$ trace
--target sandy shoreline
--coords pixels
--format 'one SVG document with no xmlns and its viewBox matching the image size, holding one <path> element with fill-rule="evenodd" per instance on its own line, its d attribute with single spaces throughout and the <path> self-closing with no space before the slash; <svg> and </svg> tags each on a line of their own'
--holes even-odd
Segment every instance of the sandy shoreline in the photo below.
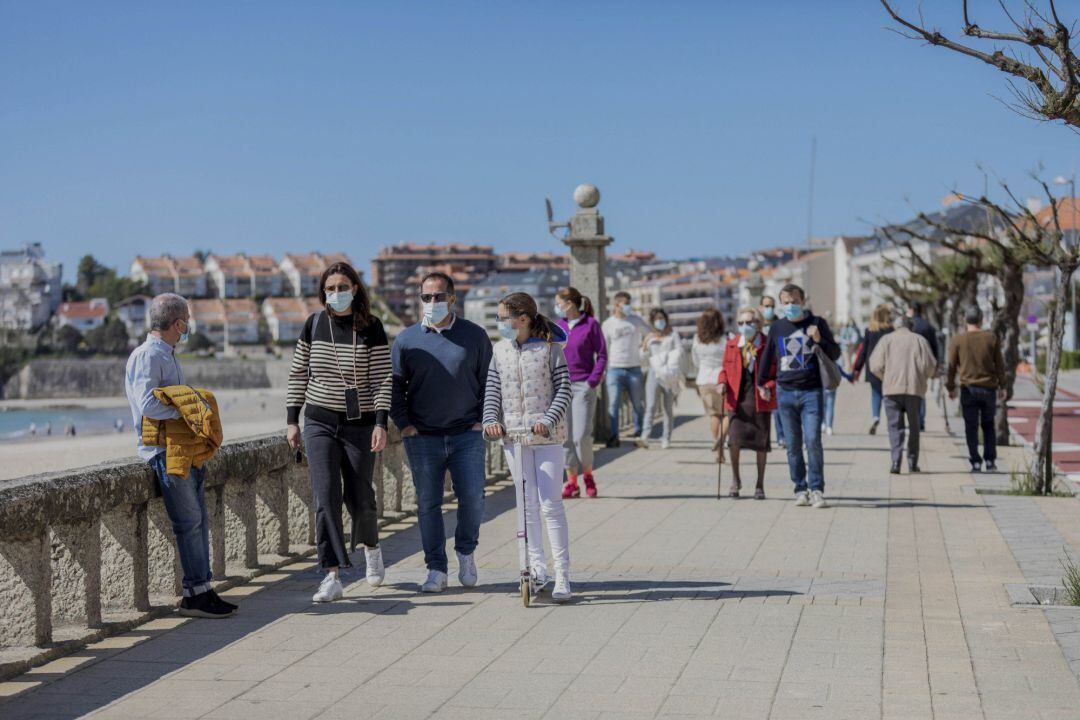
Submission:
<svg viewBox="0 0 1080 720">
<path fill-rule="evenodd" d="M 0 443 L 0 480 L 77 468 L 125 458 L 135 459 L 135 438 L 130 429 L 122 433 L 80 436 L 74 438 L 57 435 Z M 251 435 L 285 432 L 284 388 L 226 391 L 216 393 L 221 411 L 226 442 Z M 84 407 L 88 408 L 126 406 L 126 398 L 104 398 L 4 401 L 0 406 L 12 408 Z"/>
</svg>

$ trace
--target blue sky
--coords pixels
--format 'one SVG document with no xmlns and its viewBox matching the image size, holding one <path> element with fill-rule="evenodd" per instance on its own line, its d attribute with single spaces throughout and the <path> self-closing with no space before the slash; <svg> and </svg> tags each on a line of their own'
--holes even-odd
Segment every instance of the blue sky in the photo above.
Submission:
<svg viewBox="0 0 1080 720">
<path fill-rule="evenodd" d="M 877 1 L 783 2 L 366 2 L 96 3 L 0 0 L 0 246 L 40 241 L 70 276 L 77 258 L 88 251 L 125 271 L 135 252 L 345 250 L 362 268 L 381 245 L 402 242 L 480 242 L 508 249 L 558 249 L 544 226 L 543 198 L 550 195 L 560 217 L 572 212 L 571 192 L 580 181 L 596 183 L 616 249 L 649 249 L 668 257 L 736 253 L 757 247 L 801 242 L 805 236 L 810 140 L 818 136 L 815 235 L 863 232 L 868 221 L 905 219 L 912 204 L 933 211 L 951 188 L 982 190 L 979 162 L 1024 188 L 1024 174 L 1042 162 L 1049 176 L 1075 171 L 1079 138 L 1067 128 L 1021 118 L 994 98 L 1008 96 L 1000 72 L 979 63 L 896 36 Z M 958 27 L 958 2 L 941 2 L 931 17 L 945 29 Z M 1080 18 L 1080 3 L 1059 3 L 1059 10 Z"/>
</svg>

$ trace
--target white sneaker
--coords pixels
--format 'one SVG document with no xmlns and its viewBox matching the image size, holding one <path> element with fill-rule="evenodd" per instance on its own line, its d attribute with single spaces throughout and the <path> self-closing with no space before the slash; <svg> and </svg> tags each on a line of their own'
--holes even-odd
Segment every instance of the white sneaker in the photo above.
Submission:
<svg viewBox="0 0 1080 720">
<path fill-rule="evenodd" d="M 813 508 L 827 508 L 828 504 L 822 492 L 816 490 L 811 492 L 810 497 L 810 503 Z"/>
<path fill-rule="evenodd" d="M 557 573 L 554 589 L 552 593 L 552 600 L 558 603 L 563 603 L 569 601 L 572 595 L 569 579 L 567 573 Z"/>
<path fill-rule="evenodd" d="M 833 429 L 831 426 L 827 426 L 825 431 L 827 436 L 832 436 L 833 434 Z"/>
<path fill-rule="evenodd" d="M 634 440 L 635 443 L 638 447 L 646 449 L 649 447 L 649 437 L 643 433 L 640 435 L 635 437 Z"/>
<path fill-rule="evenodd" d="M 464 555 L 459 552 L 457 555 L 459 563 L 459 580 L 463 587 L 471 588 L 477 586 L 478 576 L 474 557 L 472 554 Z"/>
<path fill-rule="evenodd" d="M 549 580 L 546 567 L 540 564 L 536 564 L 532 566 L 530 575 L 533 594 L 537 594 L 543 591 L 548 584 Z"/>
<path fill-rule="evenodd" d="M 667 438 L 663 438 L 661 442 L 661 448 L 664 449 L 670 449 L 671 445 L 671 441 Z"/>
<path fill-rule="evenodd" d="M 805 491 L 800 491 L 795 494 L 795 505 L 799 507 L 804 507 L 810 504 L 808 493 Z"/>
<path fill-rule="evenodd" d="M 340 599 L 343 595 L 343 588 L 337 574 L 328 572 L 322 580 L 318 589 L 312 598 L 313 602 L 319 603 L 330 602 Z"/>
<path fill-rule="evenodd" d="M 447 574 L 441 571 L 435 570 L 429 570 L 427 578 L 420 588 L 422 593 L 439 593 L 444 591 L 447 587 Z"/>
<path fill-rule="evenodd" d="M 380 547 L 370 548 L 365 547 L 364 551 L 366 564 L 366 579 L 370 586 L 377 587 L 381 585 L 385 577 L 385 569 L 381 549 Z"/>
</svg>

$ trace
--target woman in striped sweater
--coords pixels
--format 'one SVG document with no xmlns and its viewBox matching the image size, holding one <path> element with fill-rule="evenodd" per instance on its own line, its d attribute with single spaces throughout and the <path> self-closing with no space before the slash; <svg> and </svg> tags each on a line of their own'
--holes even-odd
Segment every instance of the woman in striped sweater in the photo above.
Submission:
<svg viewBox="0 0 1080 720">
<path fill-rule="evenodd" d="M 483 420 L 485 437 L 494 439 L 506 436 L 507 431 L 530 431 L 532 435 L 529 443 L 504 442 L 508 464 L 514 477 L 518 506 L 524 506 L 524 528 L 519 514 L 519 531 L 534 539 L 528 546 L 533 588 L 537 593 L 547 585 L 548 573 L 540 525 L 540 512 L 544 517 L 554 558 L 556 580 L 551 598 L 557 602 L 570 600 L 568 530 L 562 498 L 562 483 L 566 434 L 564 419 L 571 400 L 571 384 L 561 344 L 566 341 L 566 333 L 538 312 L 535 300 L 527 294 L 518 292 L 504 296 L 498 307 L 498 330 L 503 339 L 495 345 L 486 383 Z"/>
<path fill-rule="evenodd" d="M 337 600 L 343 595 L 338 568 L 351 566 L 350 556 L 359 541 L 365 545 L 366 578 L 373 587 L 382 583 L 385 569 L 379 546 L 377 508 L 373 477 L 376 454 L 385 447 L 392 386 L 390 354 L 387 337 L 379 319 L 371 315 L 369 297 L 356 271 L 348 263 L 338 262 L 323 271 L 318 295 L 326 310 L 310 315 L 296 344 L 287 388 L 287 440 L 294 449 L 305 447 L 315 506 L 315 530 L 319 562 L 326 574 L 313 598 L 316 603 Z M 352 519 L 350 546 L 347 552 L 342 517 L 343 501 Z M 300 410 L 306 404 L 303 434 L 299 427 Z"/>
</svg>

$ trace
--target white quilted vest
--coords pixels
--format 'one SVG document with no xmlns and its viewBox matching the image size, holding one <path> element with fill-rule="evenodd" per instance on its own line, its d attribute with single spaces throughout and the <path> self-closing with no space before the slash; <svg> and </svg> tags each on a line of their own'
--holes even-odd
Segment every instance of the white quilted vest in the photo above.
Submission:
<svg viewBox="0 0 1080 720">
<path fill-rule="evenodd" d="M 546 342 L 531 342 L 519 347 L 514 340 L 503 339 L 496 344 L 494 348 L 501 380 L 503 423 L 505 428 L 531 427 L 543 419 L 554 396 L 554 389 L 551 378 L 550 357 L 550 344 Z M 548 438 L 535 437 L 532 444 L 562 444 L 566 438 L 565 423 L 560 420 Z"/>
</svg>

